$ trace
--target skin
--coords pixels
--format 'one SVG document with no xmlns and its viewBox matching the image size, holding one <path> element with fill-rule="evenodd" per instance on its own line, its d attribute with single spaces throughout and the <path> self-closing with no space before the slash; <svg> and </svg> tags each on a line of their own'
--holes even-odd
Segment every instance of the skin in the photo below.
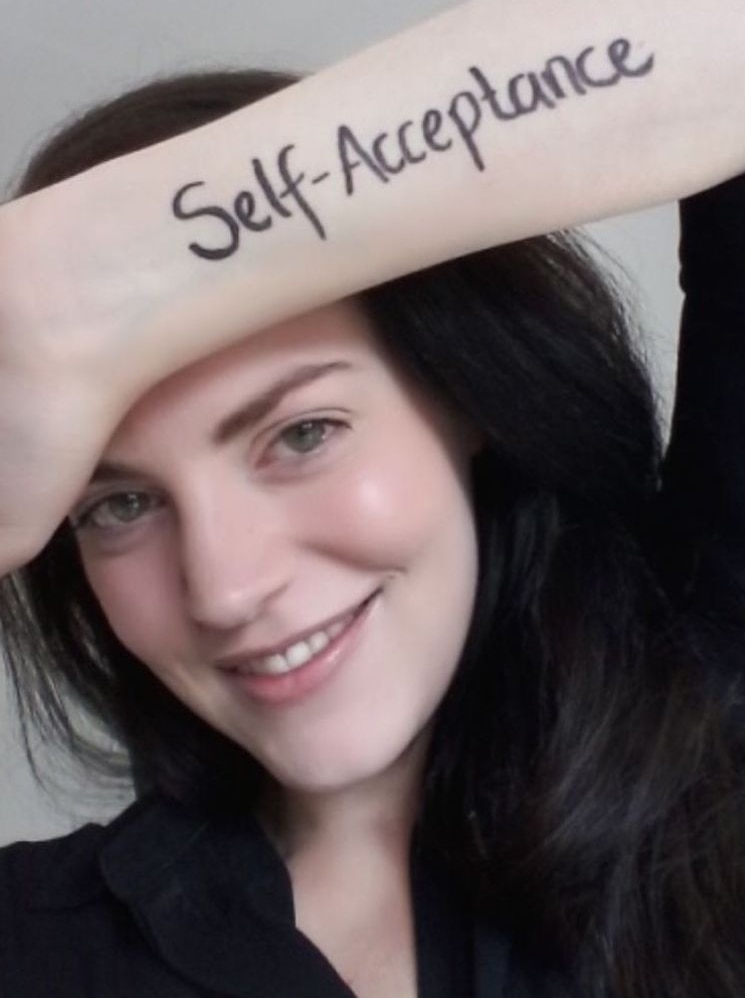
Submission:
<svg viewBox="0 0 745 998">
<path fill-rule="evenodd" d="M 104 443 L 135 399 L 169 374 L 258 329 L 405 273 L 488 246 L 659 203 L 715 184 L 745 170 L 745 25 L 741 0 L 655 0 L 620 0 L 612 5 L 589 0 L 497 4 L 471 0 L 305 79 L 289 89 L 188 133 L 115 159 L 0 209 L 0 574 L 19 566 L 41 551 L 85 481 Z M 626 36 L 641 60 L 655 54 L 654 73 L 590 92 L 511 123 L 497 122 L 484 104 L 477 142 L 485 170 L 479 171 L 461 142 L 382 182 L 361 166 L 352 197 L 339 181 L 336 135 L 342 122 L 369 143 L 436 108 L 443 109 L 471 82 L 467 67 L 480 66 L 494 79 L 505 80 L 559 53 L 571 54 Z M 276 219 L 270 230 L 243 236 L 241 251 L 226 261 L 208 262 L 189 252 L 189 242 L 220 241 L 220 225 L 213 219 L 177 221 L 169 206 L 182 185 L 204 180 L 203 198 L 228 204 L 251 183 L 250 158 L 258 152 L 276 184 L 277 155 L 294 145 L 292 163 L 329 236 L 323 243 L 304 218 Z M 313 179 L 328 170 L 333 179 L 316 184 Z"/>
<path fill-rule="evenodd" d="M 135 403 L 111 438 L 101 461 L 130 466 L 125 478 L 90 482 L 71 512 L 87 577 L 117 637 L 186 705 L 261 761 L 278 792 L 267 800 L 266 820 L 302 880 L 303 858 L 313 855 L 315 873 L 332 853 L 337 870 L 345 866 L 341 842 L 384 841 L 388 866 L 402 862 L 432 716 L 450 684 L 467 633 L 475 594 L 478 555 L 469 484 L 470 461 L 479 444 L 477 436 L 404 380 L 377 345 L 368 320 L 353 301 L 343 301 L 263 331 L 170 377 Z M 323 686 L 293 704 L 269 705 L 252 700 L 217 663 L 222 657 L 284 642 L 289 637 L 354 607 L 378 589 L 380 593 L 352 656 Z M 287 395 L 274 411 L 220 444 L 211 437 L 219 422 L 298 365 L 346 361 L 353 369 L 332 371 Z M 289 431 L 294 423 L 323 418 L 340 421 L 340 426 L 319 424 Z"/>
</svg>

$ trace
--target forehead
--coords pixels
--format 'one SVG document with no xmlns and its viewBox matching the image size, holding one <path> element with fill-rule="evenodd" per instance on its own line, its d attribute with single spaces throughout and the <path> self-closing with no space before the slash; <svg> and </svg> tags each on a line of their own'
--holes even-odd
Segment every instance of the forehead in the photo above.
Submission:
<svg viewBox="0 0 745 998">
<path fill-rule="evenodd" d="M 245 403 L 294 370 L 329 365 L 337 361 L 347 362 L 331 370 L 328 376 L 334 377 L 346 367 L 349 371 L 370 374 L 387 366 L 377 345 L 370 321 L 358 305 L 351 301 L 344 301 L 314 311 L 251 334 L 244 340 L 195 363 L 160 382 L 139 399 L 127 413 L 109 442 L 107 451 L 133 448 L 160 430 L 176 425 L 185 436 L 198 427 L 203 431 L 206 422 L 218 423 L 236 404 Z"/>
</svg>

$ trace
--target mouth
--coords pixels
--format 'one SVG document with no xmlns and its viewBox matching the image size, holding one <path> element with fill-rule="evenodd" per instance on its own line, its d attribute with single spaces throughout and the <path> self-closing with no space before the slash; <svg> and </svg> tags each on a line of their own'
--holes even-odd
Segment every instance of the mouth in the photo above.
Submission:
<svg viewBox="0 0 745 998">
<path fill-rule="evenodd" d="M 289 703 L 307 695 L 325 681 L 349 655 L 360 639 L 365 625 L 382 589 L 377 589 L 360 604 L 320 628 L 308 633 L 306 637 L 293 643 L 282 652 L 275 652 L 268 656 L 236 657 L 232 660 L 222 660 L 220 666 L 242 691 L 260 702 L 272 704 Z"/>
<path fill-rule="evenodd" d="M 243 675 L 282 675 L 304 666 L 319 654 L 347 629 L 381 591 L 377 589 L 360 604 L 331 618 L 323 624 L 305 630 L 281 645 L 263 649 L 250 653 L 238 654 L 220 659 L 217 663 L 218 668 L 228 672 Z"/>
</svg>

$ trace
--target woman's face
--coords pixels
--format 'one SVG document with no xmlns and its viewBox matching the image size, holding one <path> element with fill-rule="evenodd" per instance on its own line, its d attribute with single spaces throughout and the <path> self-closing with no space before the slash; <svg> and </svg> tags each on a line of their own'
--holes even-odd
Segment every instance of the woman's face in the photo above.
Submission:
<svg viewBox="0 0 745 998">
<path fill-rule="evenodd" d="M 353 302 L 342 302 L 266 330 L 167 379 L 137 402 L 116 431 L 93 478 L 72 513 L 87 577 L 117 637 L 192 711 L 249 751 L 284 787 L 311 790 L 340 788 L 384 771 L 422 733 L 451 681 L 469 627 L 477 576 L 477 546 L 469 492 L 469 461 L 476 447 L 474 438 L 401 380 L 375 342 L 368 320 Z M 348 619 L 364 603 L 362 614 Z"/>
</svg>

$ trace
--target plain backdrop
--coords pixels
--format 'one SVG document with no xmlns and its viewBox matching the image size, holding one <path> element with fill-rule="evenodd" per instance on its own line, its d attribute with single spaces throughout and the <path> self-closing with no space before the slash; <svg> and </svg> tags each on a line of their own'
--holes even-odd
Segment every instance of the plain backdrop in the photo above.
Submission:
<svg viewBox="0 0 745 998">
<path fill-rule="evenodd" d="M 280 68 L 304 71 L 318 69 L 455 4 L 452 0 L 241 0 L 65 0 L 0 0 L 0 192 L 7 196 L 30 153 L 52 128 L 79 109 L 160 74 L 226 66 Z M 668 409 L 674 375 L 675 341 L 681 300 L 677 287 L 677 222 L 675 206 L 670 205 L 589 226 L 587 231 L 617 258 L 648 337 L 654 370 Z M 52 757 L 47 761 L 58 789 L 44 793 L 35 784 L 21 749 L 10 695 L 0 669 L 0 844 L 22 838 L 34 839 L 64 833 L 87 820 L 102 820 L 121 809 L 129 793 L 102 787 L 72 771 L 64 759 Z"/>
</svg>

